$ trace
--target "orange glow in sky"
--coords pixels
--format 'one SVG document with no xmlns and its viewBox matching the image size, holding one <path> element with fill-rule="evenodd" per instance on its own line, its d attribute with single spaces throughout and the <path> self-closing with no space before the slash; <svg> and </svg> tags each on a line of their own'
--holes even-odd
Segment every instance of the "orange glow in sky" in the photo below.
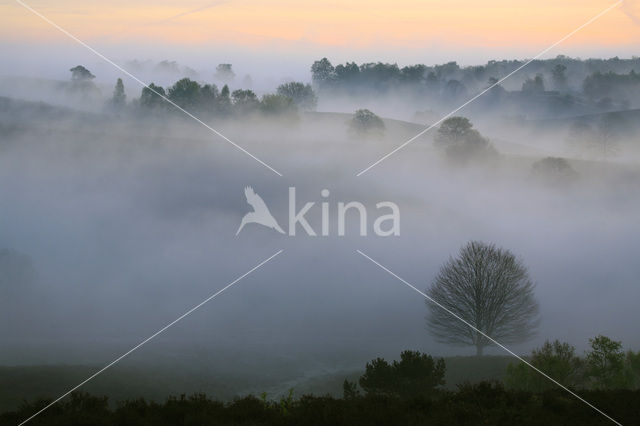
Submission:
<svg viewBox="0 0 640 426">
<path fill-rule="evenodd" d="M 338 1 L 274 0 L 130 1 L 116 0 L 108 3 L 76 0 L 24 0 L 31 6 L 83 40 L 120 43 L 125 42 L 164 42 L 187 45 L 217 43 L 257 46 L 271 41 L 354 48 L 383 46 L 426 47 L 433 44 L 474 47 L 547 46 L 616 1 L 606 0 L 544 0 L 528 1 L 506 0 L 398 0 L 392 1 L 368 0 Z M 634 45 L 640 41 L 640 4 L 628 1 L 571 38 L 566 44 L 588 46 Z M 55 40 L 66 37 L 15 2 L 9 1 L 0 4 L 0 40 L 10 42 Z"/>
</svg>

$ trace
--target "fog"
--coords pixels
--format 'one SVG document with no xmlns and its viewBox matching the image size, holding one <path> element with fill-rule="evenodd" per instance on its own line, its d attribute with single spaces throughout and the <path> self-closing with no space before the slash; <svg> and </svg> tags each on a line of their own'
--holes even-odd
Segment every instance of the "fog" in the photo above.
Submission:
<svg viewBox="0 0 640 426">
<path fill-rule="evenodd" d="M 621 135 L 615 156 L 602 158 L 598 152 L 572 149 L 567 143 L 571 122 L 542 107 L 528 117 L 513 118 L 504 106 L 496 116 L 478 108 L 463 112 L 498 151 L 496 159 L 461 165 L 450 161 L 433 144 L 434 129 L 357 178 L 356 174 L 420 131 L 429 120 L 411 122 L 416 112 L 428 110 L 439 119 L 449 106 L 412 99 L 400 107 L 402 95 L 318 93 L 320 112 L 299 112 L 295 118 L 235 117 L 212 120 L 214 128 L 283 174 L 282 178 L 204 127 L 177 112 L 146 116 L 131 109 L 116 114 L 104 108 L 113 88 L 114 73 L 97 84 L 102 93 L 91 101 L 62 96 L 47 84 L 39 88 L 2 84 L 0 106 L 0 249 L 6 249 L 4 269 L 17 278 L 3 280 L 0 363 L 7 365 L 106 364 L 282 248 L 282 253 L 122 361 L 124 365 L 168 365 L 173 370 L 222 371 L 261 376 L 274 364 L 296 365 L 307 373 L 354 368 L 377 356 L 391 357 L 409 347 L 435 355 L 472 354 L 472 350 L 435 343 L 425 328 L 426 305 L 422 297 L 360 255 L 357 248 L 420 289 L 427 289 L 441 264 L 469 240 L 489 241 L 521 256 L 537 286 L 542 318 L 536 339 L 512 347 L 524 354 L 548 339 L 566 340 L 583 352 L 590 337 L 601 334 L 623 341 L 625 348 L 639 349 L 638 323 L 640 230 L 638 219 L 640 209 L 637 137 Z M 254 224 L 235 235 L 243 215 L 249 211 L 243 191 L 251 185 L 287 231 L 289 187 L 295 187 L 298 211 L 306 201 L 317 203 L 306 217 L 318 234 L 321 221 L 320 202 L 330 202 L 330 236 L 309 237 L 299 226 L 295 238 Z M 352 111 L 367 106 L 386 119 L 383 137 L 354 138 L 347 130 Z M 380 237 L 371 232 L 380 200 L 398 204 L 401 217 L 399 236 Z M 337 202 L 361 201 L 367 208 L 369 236 L 359 237 L 357 216 L 348 216 L 346 237 L 337 235 Z M 532 174 L 532 164 L 546 156 L 567 158 L 578 177 L 548 181 Z M 125 79 L 128 101 L 140 96 L 140 87 Z M 159 81 L 149 65 L 149 77 L 166 86 L 183 76 L 171 75 Z M 260 82 L 265 93 L 287 78 L 284 74 L 271 85 Z M 320 195 L 323 188 L 331 191 L 326 200 Z"/>
</svg>

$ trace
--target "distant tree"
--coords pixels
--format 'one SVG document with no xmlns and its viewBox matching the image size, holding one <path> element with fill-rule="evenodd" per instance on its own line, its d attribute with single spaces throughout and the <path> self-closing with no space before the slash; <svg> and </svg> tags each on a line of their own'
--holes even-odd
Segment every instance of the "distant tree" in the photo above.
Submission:
<svg viewBox="0 0 640 426">
<path fill-rule="evenodd" d="M 297 109 L 291 98 L 277 94 L 265 94 L 262 98 L 260 104 L 260 108 L 263 113 L 269 115 L 295 115 Z"/>
<path fill-rule="evenodd" d="M 220 81 L 228 83 L 232 81 L 235 77 L 235 73 L 232 68 L 232 64 L 219 64 L 216 68 L 215 78 Z"/>
<path fill-rule="evenodd" d="M 117 108 L 122 108 L 126 103 L 126 95 L 124 90 L 124 86 L 121 78 L 118 78 L 114 89 L 112 100 L 112 105 Z"/>
<path fill-rule="evenodd" d="M 425 77 L 425 73 L 428 68 L 424 65 L 421 64 L 419 65 L 406 66 L 401 69 L 401 77 L 402 81 L 413 84 L 420 84 L 424 82 Z"/>
<path fill-rule="evenodd" d="M 631 389 L 640 389 L 640 352 L 634 352 L 630 350 L 626 354 L 625 359 L 626 371 L 629 378 L 628 381 Z"/>
<path fill-rule="evenodd" d="M 454 116 L 443 121 L 438 129 L 435 139 L 436 145 L 445 146 L 462 142 L 467 135 L 471 132 L 473 125 L 468 118 L 459 116 Z"/>
<path fill-rule="evenodd" d="M 400 361 L 395 360 L 390 364 L 382 358 L 378 358 L 366 364 L 366 370 L 359 380 L 360 387 L 369 395 L 381 395 L 405 398 L 412 398 L 432 395 L 436 388 L 445 384 L 444 378 L 446 367 L 443 359 L 434 360 L 431 356 L 417 351 L 402 351 Z"/>
<path fill-rule="evenodd" d="M 221 90 L 216 102 L 216 108 L 218 112 L 224 115 L 230 113 L 231 111 L 232 104 L 230 95 L 230 91 L 229 86 L 225 84 Z"/>
<path fill-rule="evenodd" d="M 156 72 L 167 74 L 180 75 L 180 69 L 179 64 L 175 61 L 163 60 L 157 64 L 154 68 Z"/>
<path fill-rule="evenodd" d="M 461 82 L 455 79 L 450 79 L 447 83 L 444 88 L 444 95 L 446 100 L 457 100 L 455 99 L 466 97 L 468 93 L 466 86 Z"/>
<path fill-rule="evenodd" d="M 597 124 L 597 132 L 596 137 L 592 140 L 596 148 L 600 149 L 602 154 L 602 158 L 606 160 L 608 158 L 616 154 L 620 133 L 625 124 L 620 114 L 612 113 L 607 113 L 602 115 Z"/>
<path fill-rule="evenodd" d="M 72 74 L 72 81 L 77 82 L 82 82 L 89 81 L 95 78 L 95 76 L 88 69 L 80 65 L 78 65 L 70 69 L 70 71 Z"/>
<path fill-rule="evenodd" d="M 212 112 L 215 110 L 217 98 L 219 94 L 217 86 L 214 84 L 204 84 L 200 89 L 199 102 L 201 109 L 208 112 Z"/>
<path fill-rule="evenodd" d="M 565 183 L 573 180 L 578 177 L 578 173 L 573 168 L 565 158 L 557 157 L 547 157 L 533 163 L 531 169 L 531 175 L 537 179 L 556 184 L 559 183 Z"/>
<path fill-rule="evenodd" d="M 346 400 L 354 399 L 360 396 L 360 393 L 357 388 L 356 383 L 348 381 L 346 378 L 343 383 L 343 398 Z"/>
<path fill-rule="evenodd" d="M 326 57 L 314 62 L 311 67 L 312 79 L 313 83 L 320 87 L 330 82 L 334 79 L 335 75 L 335 68 Z"/>
<path fill-rule="evenodd" d="M 538 73 L 533 79 L 529 78 L 523 83 L 522 88 L 522 92 L 529 93 L 540 93 L 545 91 L 544 80 L 542 74 Z"/>
<path fill-rule="evenodd" d="M 530 359 L 531 364 L 558 382 L 569 387 L 575 387 L 580 384 L 582 369 L 582 360 L 575 353 L 575 348 L 569 344 L 556 340 L 552 342 L 546 341 L 542 347 L 533 350 Z M 554 388 L 558 386 L 523 362 L 508 365 L 505 378 L 505 386 L 510 389 L 515 389 L 536 392 Z"/>
<path fill-rule="evenodd" d="M 317 98 L 310 84 L 306 84 L 299 82 L 292 82 L 288 83 L 282 84 L 277 88 L 277 94 L 291 98 L 294 104 L 302 110 L 310 111 L 315 109 L 317 105 Z"/>
<path fill-rule="evenodd" d="M 259 100 L 254 92 L 250 90 L 239 90 L 234 90 L 231 96 L 234 108 L 239 112 L 244 113 L 251 112 L 257 110 L 260 104 Z"/>
<path fill-rule="evenodd" d="M 487 82 L 486 89 L 490 88 L 489 92 L 485 94 L 485 102 L 489 104 L 495 104 L 499 102 L 507 93 L 505 89 L 500 84 L 496 84 L 501 80 L 495 77 L 490 77 Z"/>
<path fill-rule="evenodd" d="M 586 355 L 586 373 L 589 386 L 596 389 L 609 389 L 624 388 L 628 386 L 628 378 L 625 374 L 624 362 L 625 358 L 621 342 L 613 340 L 603 335 L 598 335 L 597 337 L 589 339 L 591 348 Z"/>
<path fill-rule="evenodd" d="M 72 74 L 69 89 L 72 93 L 79 94 L 84 98 L 90 97 L 96 95 L 100 95 L 100 92 L 96 85 L 92 81 L 95 77 L 90 71 L 83 66 L 79 65 L 70 69 Z"/>
<path fill-rule="evenodd" d="M 472 241 L 461 248 L 458 257 L 449 259 L 441 268 L 428 292 L 430 297 L 487 335 L 501 343 L 513 343 L 525 341 L 534 335 L 538 322 L 538 304 L 534 297 L 534 285 L 530 279 L 527 269 L 510 251 L 495 247 L 495 245 Z M 427 300 L 429 311 L 427 322 L 428 328 L 438 341 L 455 345 L 475 345 L 477 355 L 482 355 L 483 349 L 491 344 L 488 339 L 438 306 Z"/>
<path fill-rule="evenodd" d="M 612 97 L 624 99 L 632 98 L 640 93 L 640 75 L 633 70 L 626 74 L 618 74 L 611 71 L 606 73 L 596 72 L 586 77 L 583 83 L 583 90 L 586 96 L 593 100 L 598 100 L 607 97 Z"/>
<path fill-rule="evenodd" d="M 354 62 L 348 62 L 344 64 L 345 65 L 340 64 L 335 67 L 335 72 L 330 76 L 342 84 L 341 85 L 347 90 L 356 88 L 359 84 L 360 72 L 360 67 Z"/>
<path fill-rule="evenodd" d="M 554 86 L 555 90 L 562 90 L 566 88 L 567 83 L 567 79 L 565 73 L 567 67 L 562 64 L 556 64 L 552 70 L 552 79 Z"/>
<path fill-rule="evenodd" d="M 143 87 L 140 99 L 140 106 L 147 109 L 156 109 L 164 107 L 166 101 L 162 98 L 166 96 L 164 88 L 157 86 L 153 83 L 149 83 L 148 87 Z"/>
<path fill-rule="evenodd" d="M 183 78 L 175 83 L 175 84 L 168 89 L 168 98 L 176 104 L 188 111 L 192 111 L 199 105 L 201 88 L 200 84 L 188 78 Z"/>
<path fill-rule="evenodd" d="M 439 148 L 443 149 L 449 159 L 459 163 L 465 163 L 473 159 L 487 159 L 497 157 L 497 152 L 491 143 L 476 130 L 473 127 L 472 123 L 465 117 L 455 116 L 444 120 L 441 124 L 434 139 L 434 145 Z"/>
<path fill-rule="evenodd" d="M 374 113 L 367 109 L 358 109 L 349 123 L 349 130 L 351 134 L 357 137 L 366 137 L 370 136 L 379 137 L 383 136 L 385 131 L 385 125 L 382 119 Z"/>
</svg>

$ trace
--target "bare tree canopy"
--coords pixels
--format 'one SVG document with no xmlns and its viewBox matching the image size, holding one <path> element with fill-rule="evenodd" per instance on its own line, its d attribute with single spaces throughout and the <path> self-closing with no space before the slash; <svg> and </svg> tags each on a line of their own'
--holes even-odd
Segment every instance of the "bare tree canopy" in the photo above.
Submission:
<svg viewBox="0 0 640 426">
<path fill-rule="evenodd" d="M 515 343 L 525 341 L 534 335 L 538 322 L 538 304 L 534 297 L 534 285 L 530 279 L 527 269 L 510 251 L 499 248 L 492 244 L 473 241 L 462 247 L 457 258 L 450 258 L 441 268 L 428 293 L 436 301 L 492 338 L 502 343 Z M 477 355 L 481 355 L 484 347 L 492 344 L 488 339 L 441 308 L 427 300 L 428 311 L 427 324 L 429 329 L 439 342 L 457 345 L 471 345 L 476 347 Z"/>
</svg>

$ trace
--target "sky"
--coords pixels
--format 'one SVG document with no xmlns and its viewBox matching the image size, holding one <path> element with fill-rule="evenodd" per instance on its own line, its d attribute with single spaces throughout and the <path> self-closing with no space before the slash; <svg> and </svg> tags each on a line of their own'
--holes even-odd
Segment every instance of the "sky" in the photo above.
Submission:
<svg viewBox="0 0 640 426">
<path fill-rule="evenodd" d="M 203 49 L 224 52 L 228 58 L 236 58 L 238 54 L 299 60 L 308 64 L 309 60 L 327 56 L 339 61 L 385 61 L 403 63 L 434 63 L 455 60 L 462 64 L 483 62 L 492 58 L 518 58 L 531 57 L 616 2 L 608 0 L 547 0 L 525 1 L 490 0 L 480 2 L 473 0 L 401 0 L 392 2 L 375 0 L 333 1 L 264 0 L 132 1 L 26 0 L 29 5 L 82 40 L 93 45 L 111 49 L 110 54 L 144 56 L 162 59 L 162 55 L 178 59 L 187 52 L 193 57 L 202 56 Z M 635 48 L 640 40 L 640 3 L 627 1 L 572 37 L 549 55 L 564 54 L 583 57 L 615 56 L 628 57 L 638 53 Z M 5 46 L 16 45 L 38 46 L 46 41 L 47 46 L 64 46 L 74 42 L 14 1 L 0 1 L 0 43 Z"/>
</svg>

